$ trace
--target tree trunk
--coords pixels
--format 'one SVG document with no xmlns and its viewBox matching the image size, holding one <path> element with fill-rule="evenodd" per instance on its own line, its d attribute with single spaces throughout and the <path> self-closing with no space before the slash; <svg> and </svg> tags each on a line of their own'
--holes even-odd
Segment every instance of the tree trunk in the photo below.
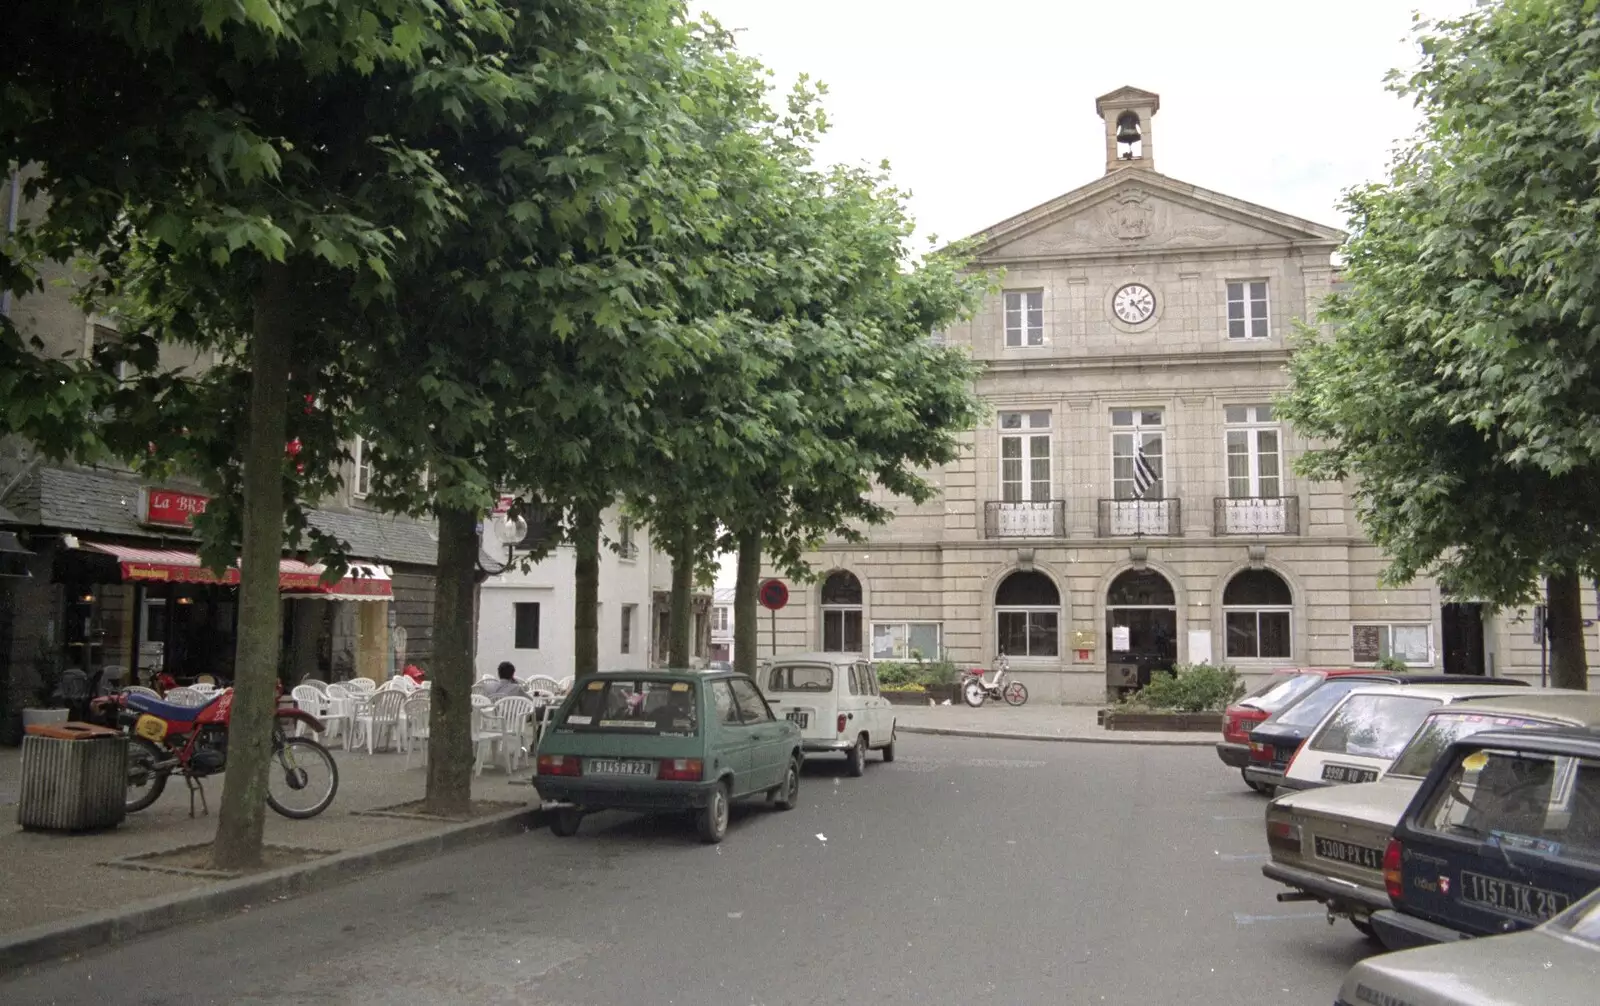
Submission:
<svg viewBox="0 0 1600 1006">
<path fill-rule="evenodd" d="M 478 550 L 477 515 L 469 510 L 441 509 L 438 514 L 439 534 L 434 602 L 432 678 L 425 809 L 427 813 L 450 817 L 467 812 L 471 797 L 471 775 L 474 756 L 471 742 L 472 634 Z"/>
<path fill-rule="evenodd" d="M 228 762 L 212 856 L 215 868 L 228 870 L 256 867 L 261 863 L 281 635 L 280 563 L 283 540 L 287 385 L 294 326 L 294 293 L 287 265 L 268 264 L 254 296 L 250 357 L 251 381 L 242 482 L 242 540 L 235 675 L 228 729 Z"/>
<path fill-rule="evenodd" d="M 692 652 L 693 616 L 692 597 L 695 572 L 695 533 L 692 525 L 687 525 L 680 529 L 673 543 L 668 666 L 675 669 L 689 668 Z"/>
<path fill-rule="evenodd" d="M 601 524 L 601 508 L 591 503 L 583 503 L 576 508 L 574 518 L 575 576 L 574 641 L 575 674 L 579 676 L 598 672 L 599 625 L 598 620 L 599 557 Z"/>
<path fill-rule="evenodd" d="M 1565 572 L 1546 577 L 1547 601 L 1546 632 L 1550 650 L 1550 686 L 1555 687 L 1588 690 L 1588 673 L 1581 598 L 1581 582 L 1577 572 Z"/>
<path fill-rule="evenodd" d="M 760 530 L 745 530 L 738 535 L 737 576 L 733 611 L 734 625 L 734 667 L 737 672 L 754 677 L 757 672 L 760 624 L 757 592 L 760 581 L 762 536 Z"/>
</svg>

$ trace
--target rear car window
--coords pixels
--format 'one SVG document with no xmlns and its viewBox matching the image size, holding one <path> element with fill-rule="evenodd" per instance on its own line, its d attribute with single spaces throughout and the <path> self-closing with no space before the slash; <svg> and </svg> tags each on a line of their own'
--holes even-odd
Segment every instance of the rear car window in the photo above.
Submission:
<svg viewBox="0 0 1600 1006">
<path fill-rule="evenodd" d="M 825 665 L 808 665 L 786 665 L 773 668 L 770 673 L 768 691 L 775 692 L 799 691 L 804 692 L 829 692 L 833 690 L 833 669 Z"/>
<path fill-rule="evenodd" d="M 1321 675 L 1301 674 L 1269 679 L 1255 690 L 1239 700 L 1239 704 L 1251 706 L 1270 713 L 1282 708 L 1309 692 L 1323 679 Z"/>
<path fill-rule="evenodd" d="M 1488 729 L 1523 729 L 1549 725 L 1542 721 L 1514 716 L 1492 715 L 1440 710 L 1428 717 L 1390 770 L 1390 774 L 1418 778 L 1424 778 L 1439 756 L 1455 742 Z"/>
<path fill-rule="evenodd" d="M 1477 840 L 1511 850 L 1549 855 L 1600 865 L 1600 761 L 1538 753 L 1486 750 L 1465 753 L 1459 757 L 1416 818 L 1420 830 Z"/>
<path fill-rule="evenodd" d="M 1415 696 L 1387 695 L 1352 695 L 1322 726 L 1310 743 L 1311 751 L 1392 760 L 1398 756 L 1416 732 L 1429 711 L 1439 704 L 1438 699 Z"/>
<path fill-rule="evenodd" d="M 1288 726 L 1305 727 L 1315 726 L 1342 699 L 1359 685 L 1374 683 L 1353 680 L 1343 681 L 1335 679 L 1327 681 L 1305 696 L 1302 700 L 1278 713 L 1273 722 Z"/>
<path fill-rule="evenodd" d="M 626 680 L 599 679 L 580 683 L 578 694 L 557 726 L 576 730 L 652 734 L 695 735 L 698 731 L 696 686 L 693 682 L 651 679 Z"/>
</svg>

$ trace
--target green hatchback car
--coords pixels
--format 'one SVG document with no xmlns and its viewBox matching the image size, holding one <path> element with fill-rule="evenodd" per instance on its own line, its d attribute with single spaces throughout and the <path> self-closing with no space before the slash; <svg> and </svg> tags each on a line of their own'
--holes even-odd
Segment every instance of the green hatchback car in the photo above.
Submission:
<svg viewBox="0 0 1600 1006">
<path fill-rule="evenodd" d="M 607 671 L 578 680 L 537 745 L 535 785 L 542 799 L 571 804 L 557 810 L 550 827 L 557 836 L 575 835 L 586 812 L 612 809 L 648 812 L 694 811 L 703 841 L 717 843 L 726 835 L 731 801 L 760 794 L 780 810 L 792 809 L 797 799 L 802 758 L 801 732 L 797 725 L 776 717 L 750 678 L 724 670 L 678 671 Z"/>
</svg>

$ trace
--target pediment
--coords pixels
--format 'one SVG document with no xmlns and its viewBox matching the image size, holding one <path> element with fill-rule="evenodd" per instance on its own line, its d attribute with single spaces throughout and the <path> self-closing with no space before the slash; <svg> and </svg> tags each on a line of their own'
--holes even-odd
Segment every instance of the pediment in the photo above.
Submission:
<svg viewBox="0 0 1600 1006">
<path fill-rule="evenodd" d="M 983 260 L 1018 260 L 1243 247 L 1313 245 L 1335 246 L 1344 238 L 1340 231 L 1182 183 L 1148 171 L 1126 169 L 1010 219 L 978 235 Z"/>
</svg>

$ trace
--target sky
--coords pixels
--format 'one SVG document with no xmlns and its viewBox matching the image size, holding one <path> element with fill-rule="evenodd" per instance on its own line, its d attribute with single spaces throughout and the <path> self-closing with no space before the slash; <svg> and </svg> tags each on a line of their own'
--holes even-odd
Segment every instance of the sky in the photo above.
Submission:
<svg viewBox="0 0 1600 1006">
<path fill-rule="evenodd" d="M 1070 0 L 701 0 L 690 6 L 739 31 L 739 48 L 771 68 L 782 91 L 802 72 L 826 84 L 830 129 L 817 152 L 823 163 L 889 163 L 897 185 L 910 190 L 919 243 L 965 237 L 1103 175 L 1103 126 L 1094 109 L 1094 98 L 1128 84 L 1161 95 L 1161 107 L 1151 123 L 1156 169 L 1171 177 L 1331 226 L 1341 226 L 1340 192 L 1384 175 L 1394 144 L 1411 133 L 1418 119 L 1409 101 L 1386 90 L 1386 74 L 1416 65 L 1413 13 L 1432 19 L 1457 16 L 1473 7 L 1473 0 L 1128 0 L 1089 3 Z"/>
</svg>

